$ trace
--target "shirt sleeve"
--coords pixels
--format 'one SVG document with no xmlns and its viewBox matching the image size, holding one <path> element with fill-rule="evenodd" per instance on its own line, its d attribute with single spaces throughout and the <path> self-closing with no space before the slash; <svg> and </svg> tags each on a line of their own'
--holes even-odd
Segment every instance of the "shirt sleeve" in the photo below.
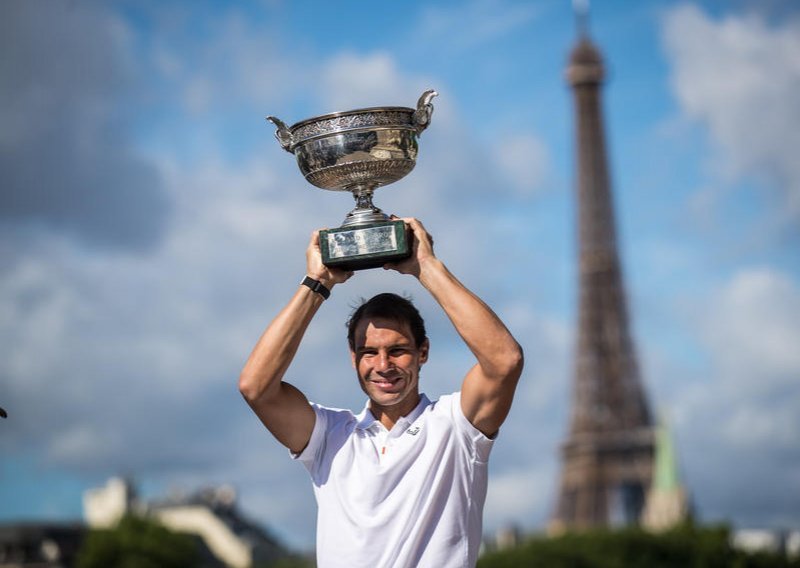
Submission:
<svg viewBox="0 0 800 568">
<path fill-rule="evenodd" d="M 488 437 L 475 427 L 465 416 L 461 404 L 461 391 L 451 394 L 451 411 L 456 429 L 458 431 L 467 438 L 469 444 L 474 448 L 476 461 L 487 462 L 492 448 L 499 433 L 491 438 Z"/>
<path fill-rule="evenodd" d="M 299 460 L 310 472 L 324 444 L 325 436 L 328 424 L 327 415 L 319 405 L 311 403 L 311 406 L 315 413 L 316 418 L 314 427 L 308 443 L 304 449 L 299 453 L 289 452 L 292 459 Z"/>
</svg>

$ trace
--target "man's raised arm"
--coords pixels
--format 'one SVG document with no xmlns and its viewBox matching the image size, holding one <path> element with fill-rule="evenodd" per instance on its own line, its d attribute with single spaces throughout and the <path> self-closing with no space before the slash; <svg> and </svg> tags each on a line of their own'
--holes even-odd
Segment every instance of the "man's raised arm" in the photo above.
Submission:
<svg viewBox="0 0 800 568">
<path fill-rule="evenodd" d="M 247 402 L 262 422 L 282 445 L 297 453 L 303 450 L 309 441 L 315 422 L 315 415 L 305 396 L 295 387 L 282 381 L 283 376 L 294 358 L 307 328 L 325 298 L 321 293 L 301 284 L 292 298 L 265 330 L 249 357 L 240 375 L 238 388 Z M 353 273 L 326 267 L 322 264 L 318 240 L 318 230 L 312 234 L 306 253 L 308 276 L 322 284 L 329 291 L 338 283 L 346 281 Z"/>
<path fill-rule="evenodd" d="M 473 425 L 487 436 L 496 434 L 509 412 L 518 380 L 523 369 L 523 356 L 522 349 L 503 323 L 489 307 L 459 281 L 433 253 L 433 240 L 417 219 L 404 219 L 414 234 L 414 254 L 407 261 L 387 266 L 402 273 L 415 275 L 441 306 L 461 337 L 477 359 L 477 364 L 469 370 L 463 382 L 461 394 L 461 403 L 464 414 Z"/>
</svg>

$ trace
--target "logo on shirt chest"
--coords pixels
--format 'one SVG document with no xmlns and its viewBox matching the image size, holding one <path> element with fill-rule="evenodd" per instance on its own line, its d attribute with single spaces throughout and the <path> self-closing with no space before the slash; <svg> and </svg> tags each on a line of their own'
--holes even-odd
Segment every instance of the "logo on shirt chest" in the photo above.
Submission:
<svg viewBox="0 0 800 568">
<path fill-rule="evenodd" d="M 406 430 L 406 433 L 412 435 L 412 436 L 416 436 L 420 431 L 420 427 L 419 426 L 415 426 L 417 427 L 409 428 L 410 429 Z"/>
</svg>

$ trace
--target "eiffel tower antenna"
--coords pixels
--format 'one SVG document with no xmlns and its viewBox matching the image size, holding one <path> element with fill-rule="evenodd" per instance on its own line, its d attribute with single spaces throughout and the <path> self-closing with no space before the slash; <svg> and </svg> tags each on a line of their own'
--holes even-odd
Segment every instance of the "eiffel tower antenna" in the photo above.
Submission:
<svg viewBox="0 0 800 568">
<path fill-rule="evenodd" d="M 573 8 L 575 15 L 577 31 L 580 37 L 588 36 L 589 26 L 589 18 L 590 6 L 589 0 L 573 0 Z"/>
</svg>

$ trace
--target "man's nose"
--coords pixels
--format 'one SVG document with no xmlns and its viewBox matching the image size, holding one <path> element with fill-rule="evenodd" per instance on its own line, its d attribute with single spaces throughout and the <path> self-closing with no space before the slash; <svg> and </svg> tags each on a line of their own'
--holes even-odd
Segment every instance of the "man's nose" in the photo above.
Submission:
<svg viewBox="0 0 800 568">
<path fill-rule="evenodd" d="M 375 367 L 377 371 L 383 371 L 387 370 L 391 368 L 392 364 L 391 358 L 387 352 L 379 352 L 377 358 Z"/>
</svg>

